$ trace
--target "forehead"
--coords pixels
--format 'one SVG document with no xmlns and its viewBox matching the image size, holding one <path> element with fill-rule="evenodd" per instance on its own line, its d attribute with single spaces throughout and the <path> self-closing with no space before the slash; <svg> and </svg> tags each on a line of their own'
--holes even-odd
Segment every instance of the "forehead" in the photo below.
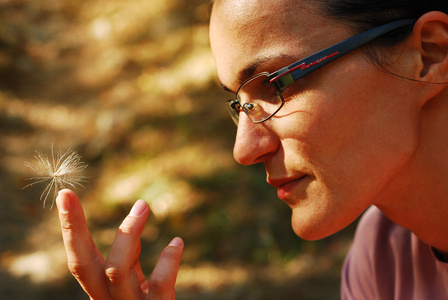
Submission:
<svg viewBox="0 0 448 300">
<path fill-rule="evenodd" d="M 331 45 L 331 41 L 337 39 L 337 35 L 345 36 L 344 30 L 339 29 L 339 34 L 335 29 L 335 22 L 318 15 L 311 7 L 307 6 L 300 0 L 218 0 L 214 5 L 210 25 L 210 38 L 212 50 L 215 60 L 219 77 L 222 82 L 230 87 L 235 87 L 246 73 L 265 71 L 276 71 L 265 69 L 270 67 L 275 68 L 275 58 L 282 58 L 278 61 L 292 62 L 292 58 L 301 58 L 305 55 L 311 54 L 313 50 L 321 50 L 320 47 Z"/>
</svg>

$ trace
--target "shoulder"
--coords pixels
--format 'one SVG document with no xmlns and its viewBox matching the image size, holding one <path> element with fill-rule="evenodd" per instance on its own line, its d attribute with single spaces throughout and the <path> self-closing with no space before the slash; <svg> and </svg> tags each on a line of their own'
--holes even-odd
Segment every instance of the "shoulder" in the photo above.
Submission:
<svg viewBox="0 0 448 300">
<path fill-rule="evenodd" d="M 355 236 L 354 243 L 359 246 L 367 244 L 373 245 L 389 243 L 394 243 L 398 237 L 400 242 L 409 241 L 410 243 L 411 232 L 405 228 L 396 224 L 389 219 L 376 207 L 372 206 L 364 213 L 359 222 Z"/>
<path fill-rule="evenodd" d="M 395 290 L 393 287 L 397 261 L 397 257 L 409 252 L 404 249 L 411 249 L 412 237 L 412 233 L 408 230 L 392 222 L 376 207 L 371 207 L 364 214 L 359 222 L 353 243 L 345 261 L 342 276 L 342 287 L 343 299 L 359 299 L 359 295 L 363 295 L 363 299 L 378 299 L 379 295 L 383 299 L 392 299 L 394 295 L 387 295 Z"/>
<path fill-rule="evenodd" d="M 390 221 L 377 207 L 371 207 L 365 213 L 359 223 L 352 246 L 346 258 L 343 269 L 342 276 L 341 295 L 343 299 L 448 299 L 448 265 L 437 261 L 431 251 L 430 246 L 419 240 L 417 236 L 407 229 Z"/>
<path fill-rule="evenodd" d="M 379 209 L 374 206 L 372 206 L 364 213 L 359 222 L 354 239 L 352 248 L 353 248 L 359 251 L 363 250 L 365 254 L 373 258 L 381 258 L 386 259 L 394 253 L 386 255 L 388 253 L 393 249 L 398 249 L 406 247 L 411 250 L 411 247 L 413 236 L 412 232 L 405 228 L 393 222 L 384 215 Z"/>
</svg>

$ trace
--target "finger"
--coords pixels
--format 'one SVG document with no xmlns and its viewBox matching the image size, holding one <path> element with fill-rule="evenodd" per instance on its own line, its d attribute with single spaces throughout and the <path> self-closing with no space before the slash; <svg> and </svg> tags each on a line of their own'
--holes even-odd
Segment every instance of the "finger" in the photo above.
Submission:
<svg viewBox="0 0 448 300">
<path fill-rule="evenodd" d="M 108 279 L 108 287 L 113 299 L 141 299 L 143 295 L 140 282 L 143 275 L 137 273 L 134 267 L 138 259 L 140 252 L 140 236 L 149 213 L 149 206 L 144 200 L 138 200 L 134 205 L 130 213 L 121 224 L 118 230 L 110 252 L 105 264 L 105 272 Z"/>
<path fill-rule="evenodd" d="M 87 227 L 83 210 L 79 200 L 75 193 L 70 190 L 66 189 L 59 192 L 57 200 L 56 199 L 60 219 L 63 238 L 67 254 L 68 264 L 70 270 L 73 275 L 78 281 L 88 295 L 95 300 L 106 299 L 110 299 L 104 274 L 104 259 L 95 245 Z"/>
<path fill-rule="evenodd" d="M 158 261 L 149 280 L 149 299 L 175 299 L 175 292 L 174 288 L 178 272 L 180 262 L 184 247 L 182 239 L 175 237 L 171 242 L 162 252 L 159 257 Z"/>
<path fill-rule="evenodd" d="M 136 257 L 137 259 L 134 263 L 134 267 L 133 267 L 138 277 L 140 284 L 141 289 L 146 295 L 148 291 L 148 281 L 141 268 L 141 266 L 138 259 L 138 256 L 140 256 L 141 250 L 141 243 L 140 241 L 138 246 L 139 246 Z"/>
<path fill-rule="evenodd" d="M 140 263 L 139 264 L 138 260 L 134 266 L 134 269 L 137 274 L 140 283 L 140 287 L 143 293 L 147 295 L 148 294 L 149 286 L 148 280 L 146 278 L 142 271 Z"/>
</svg>

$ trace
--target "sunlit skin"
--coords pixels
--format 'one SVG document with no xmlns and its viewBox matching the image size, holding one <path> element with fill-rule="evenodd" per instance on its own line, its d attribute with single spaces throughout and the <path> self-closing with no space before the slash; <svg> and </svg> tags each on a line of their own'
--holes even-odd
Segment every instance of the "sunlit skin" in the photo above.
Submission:
<svg viewBox="0 0 448 300">
<path fill-rule="evenodd" d="M 432 189 L 434 180 L 448 179 L 446 167 L 448 143 L 435 136 L 436 132 L 447 132 L 447 93 L 444 85 L 424 85 L 395 76 L 375 66 L 361 50 L 357 50 L 313 73 L 292 86 L 294 93 L 275 117 L 262 124 L 254 124 L 241 112 L 234 150 L 234 158 L 244 166 L 264 162 L 268 183 L 278 188 L 278 196 L 292 208 L 292 226 L 297 236 L 312 240 L 323 238 L 340 230 L 352 222 L 371 205 L 376 205 L 394 221 L 412 230 L 423 240 L 443 251 L 448 251 L 448 243 L 444 237 L 448 229 L 446 221 L 447 203 L 447 184 Z M 219 77 L 224 86 L 235 92 L 243 80 L 248 78 L 248 68 L 254 74 L 264 71 L 273 72 L 289 64 L 354 35 L 347 27 L 328 18 L 320 16 L 296 1 L 283 0 L 279 1 L 218 1 L 213 8 L 210 29 L 210 39 Z M 423 55 L 421 33 L 424 29 L 418 22 L 405 47 L 398 46 L 387 54 L 390 70 L 408 78 L 419 80 L 442 81 L 434 67 Z M 290 14 L 290 18 L 277 17 Z M 430 15 L 427 19 L 438 18 Z"/>
</svg>

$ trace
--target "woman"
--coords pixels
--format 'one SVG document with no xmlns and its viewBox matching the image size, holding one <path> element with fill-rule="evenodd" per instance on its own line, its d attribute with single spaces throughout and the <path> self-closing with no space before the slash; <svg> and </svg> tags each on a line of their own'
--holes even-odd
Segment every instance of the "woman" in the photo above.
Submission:
<svg viewBox="0 0 448 300">
<path fill-rule="evenodd" d="M 342 229 L 368 209 L 361 221 L 351 250 L 344 266 L 341 291 L 343 299 L 448 299 L 448 184 L 448 138 L 443 137 L 448 130 L 448 17 L 448 1 L 397 1 L 299 0 L 215 0 L 211 16 L 210 37 L 219 77 L 225 89 L 238 95 L 228 102 L 231 113 L 238 126 L 234 155 L 238 162 L 245 165 L 264 163 L 267 174 L 267 182 L 277 188 L 279 197 L 292 208 L 292 227 L 298 236 L 311 240 L 323 238 Z M 130 299 L 144 297 L 149 290 L 150 298 L 174 298 L 174 285 L 183 245 L 177 237 L 163 252 L 148 284 L 138 266 L 139 236 L 148 212 L 147 204 L 138 201 L 122 225 L 106 262 L 98 255 L 84 222 L 80 205 L 71 192 L 62 191 L 58 200 L 65 242 L 72 272 L 93 299 Z"/>
</svg>

